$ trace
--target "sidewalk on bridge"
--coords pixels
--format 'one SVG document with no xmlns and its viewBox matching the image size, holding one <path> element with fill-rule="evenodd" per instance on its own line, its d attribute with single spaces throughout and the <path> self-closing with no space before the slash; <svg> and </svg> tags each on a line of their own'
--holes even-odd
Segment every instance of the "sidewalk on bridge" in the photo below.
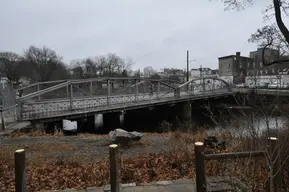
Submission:
<svg viewBox="0 0 289 192">
<path fill-rule="evenodd" d="M 120 192 L 196 192 L 196 185 L 194 180 L 190 179 L 185 179 L 181 180 L 161 181 L 147 184 L 138 184 L 134 183 L 124 184 L 121 185 Z M 234 186 L 238 185 L 240 187 L 240 183 L 236 184 L 236 182 L 231 179 L 233 178 L 227 177 L 208 177 L 207 180 L 208 185 L 207 186 L 207 191 L 210 192 L 233 191 Z M 110 192 L 110 185 L 106 185 L 103 187 L 92 187 L 88 188 L 85 190 L 68 189 L 59 191 L 52 191 L 55 192 Z M 47 191 L 41 191 L 44 192 L 49 192 Z M 242 187 L 244 190 L 243 186 Z"/>
</svg>

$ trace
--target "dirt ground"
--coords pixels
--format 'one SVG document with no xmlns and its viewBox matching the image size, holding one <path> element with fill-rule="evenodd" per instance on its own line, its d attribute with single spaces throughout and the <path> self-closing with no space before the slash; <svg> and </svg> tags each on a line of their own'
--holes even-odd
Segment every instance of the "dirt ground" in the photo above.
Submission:
<svg viewBox="0 0 289 192">
<path fill-rule="evenodd" d="M 98 160 L 108 157 L 109 149 L 109 145 L 112 143 L 107 135 L 81 135 L 77 136 L 40 136 L 32 137 L 28 136 L 14 137 L 0 137 L 0 150 L 4 150 L 9 153 L 13 153 L 17 149 L 24 148 L 26 152 L 27 159 L 31 159 L 34 160 L 38 158 L 53 159 L 69 160 L 78 161 L 83 161 L 88 162 Z M 121 148 L 120 151 L 124 157 L 129 156 L 134 156 L 147 154 L 152 153 L 167 152 L 176 149 L 179 142 L 175 140 L 173 140 L 170 134 L 153 134 L 149 135 L 146 135 L 138 142 L 133 143 L 125 148 Z"/>
</svg>

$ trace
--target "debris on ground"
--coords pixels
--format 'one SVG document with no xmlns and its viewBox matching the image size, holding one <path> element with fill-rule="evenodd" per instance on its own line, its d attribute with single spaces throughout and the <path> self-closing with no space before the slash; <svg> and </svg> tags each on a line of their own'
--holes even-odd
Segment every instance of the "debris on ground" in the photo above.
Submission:
<svg viewBox="0 0 289 192">
<path fill-rule="evenodd" d="M 110 131 L 109 133 L 110 139 L 114 142 L 118 144 L 125 145 L 129 144 L 132 141 L 139 141 L 143 136 L 143 134 L 139 132 L 133 131 L 134 132 L 129 132 L 122 129 L 115 129 L 114 131 Z"/>
</svg>

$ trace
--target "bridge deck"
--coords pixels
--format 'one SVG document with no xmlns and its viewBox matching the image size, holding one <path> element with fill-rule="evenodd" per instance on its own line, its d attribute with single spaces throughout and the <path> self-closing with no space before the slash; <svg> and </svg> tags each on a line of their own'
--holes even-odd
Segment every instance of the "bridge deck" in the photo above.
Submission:
<svg viewBox="0 0 289 192">
<path fill-rule="evenodd" d="M 24 107 L 23 116 L 22 120 L 33 120 L 56 119 L 66 117 L 73 117 L 82 116 L 85 114 L 94 113 L 98 113 L 115 112 L 123 110 L 128 110 L 158 105 L 169 104 L 186 101 L 193 100 L 224 96 L 231 95 L 233 94 L 226 89 L 224 90 L 220 90 L 191 94 L 184 92 L 180 93 L 180 98 L 173 97 L 173 93 L 163 94 L 161 98 L 156 95 L 150 95 L 146 94 L 140 95 L 135 100 L 135 96 L 130 95 L 126 96 L 115 96 L 108 99 L 107 97 L 98 97 L 90 98 L 86 100 L 81 100 L 73 101 L 73 110 L 70 109 L 70 101 L 68 100 L 55 101 L 43 102 L 34 102 L 26 103 Z"/>
</svg>

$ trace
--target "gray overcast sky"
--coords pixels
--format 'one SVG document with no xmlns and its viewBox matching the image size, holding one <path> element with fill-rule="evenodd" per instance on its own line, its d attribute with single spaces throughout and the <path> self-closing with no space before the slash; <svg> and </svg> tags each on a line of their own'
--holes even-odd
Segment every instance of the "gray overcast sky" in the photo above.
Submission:
<svg viewBox="0 0 289 192">
<path fill-rule="evenodd" d="M 249 51 L 256 49 L 256 45 L 246 42 L 251 33 L 263 25 L 261 12 L 269 0 L 263 0 L 252 7 L 240 12 L 230 11 L 224 12 L 224 7 L 222 3 L 215 1 L 211 2 L 204 0 L 87 0 L 0 0 L 0 21 L 1 25 L 0 32 L 0 51 L 10 51 L 21 53 L 30 45 L 45 46 L 53 49 L 62 56 L 67 63 L 73 59 L 109 53 L 115 53 L 125 58 L 130 56 L 136 63 L 134 69 L 150 66 L 156 69 L 167 67 L 186 68 L 186 49 L 190 50 L 190 59 L 198 60 L 191 63 L 191 69 L 202 65 L 206 67 L 217 68 L 218 57 L 233 54 L 237 51 L 241 51 L 241 54 L 247 56 Z"/>
</svg>

